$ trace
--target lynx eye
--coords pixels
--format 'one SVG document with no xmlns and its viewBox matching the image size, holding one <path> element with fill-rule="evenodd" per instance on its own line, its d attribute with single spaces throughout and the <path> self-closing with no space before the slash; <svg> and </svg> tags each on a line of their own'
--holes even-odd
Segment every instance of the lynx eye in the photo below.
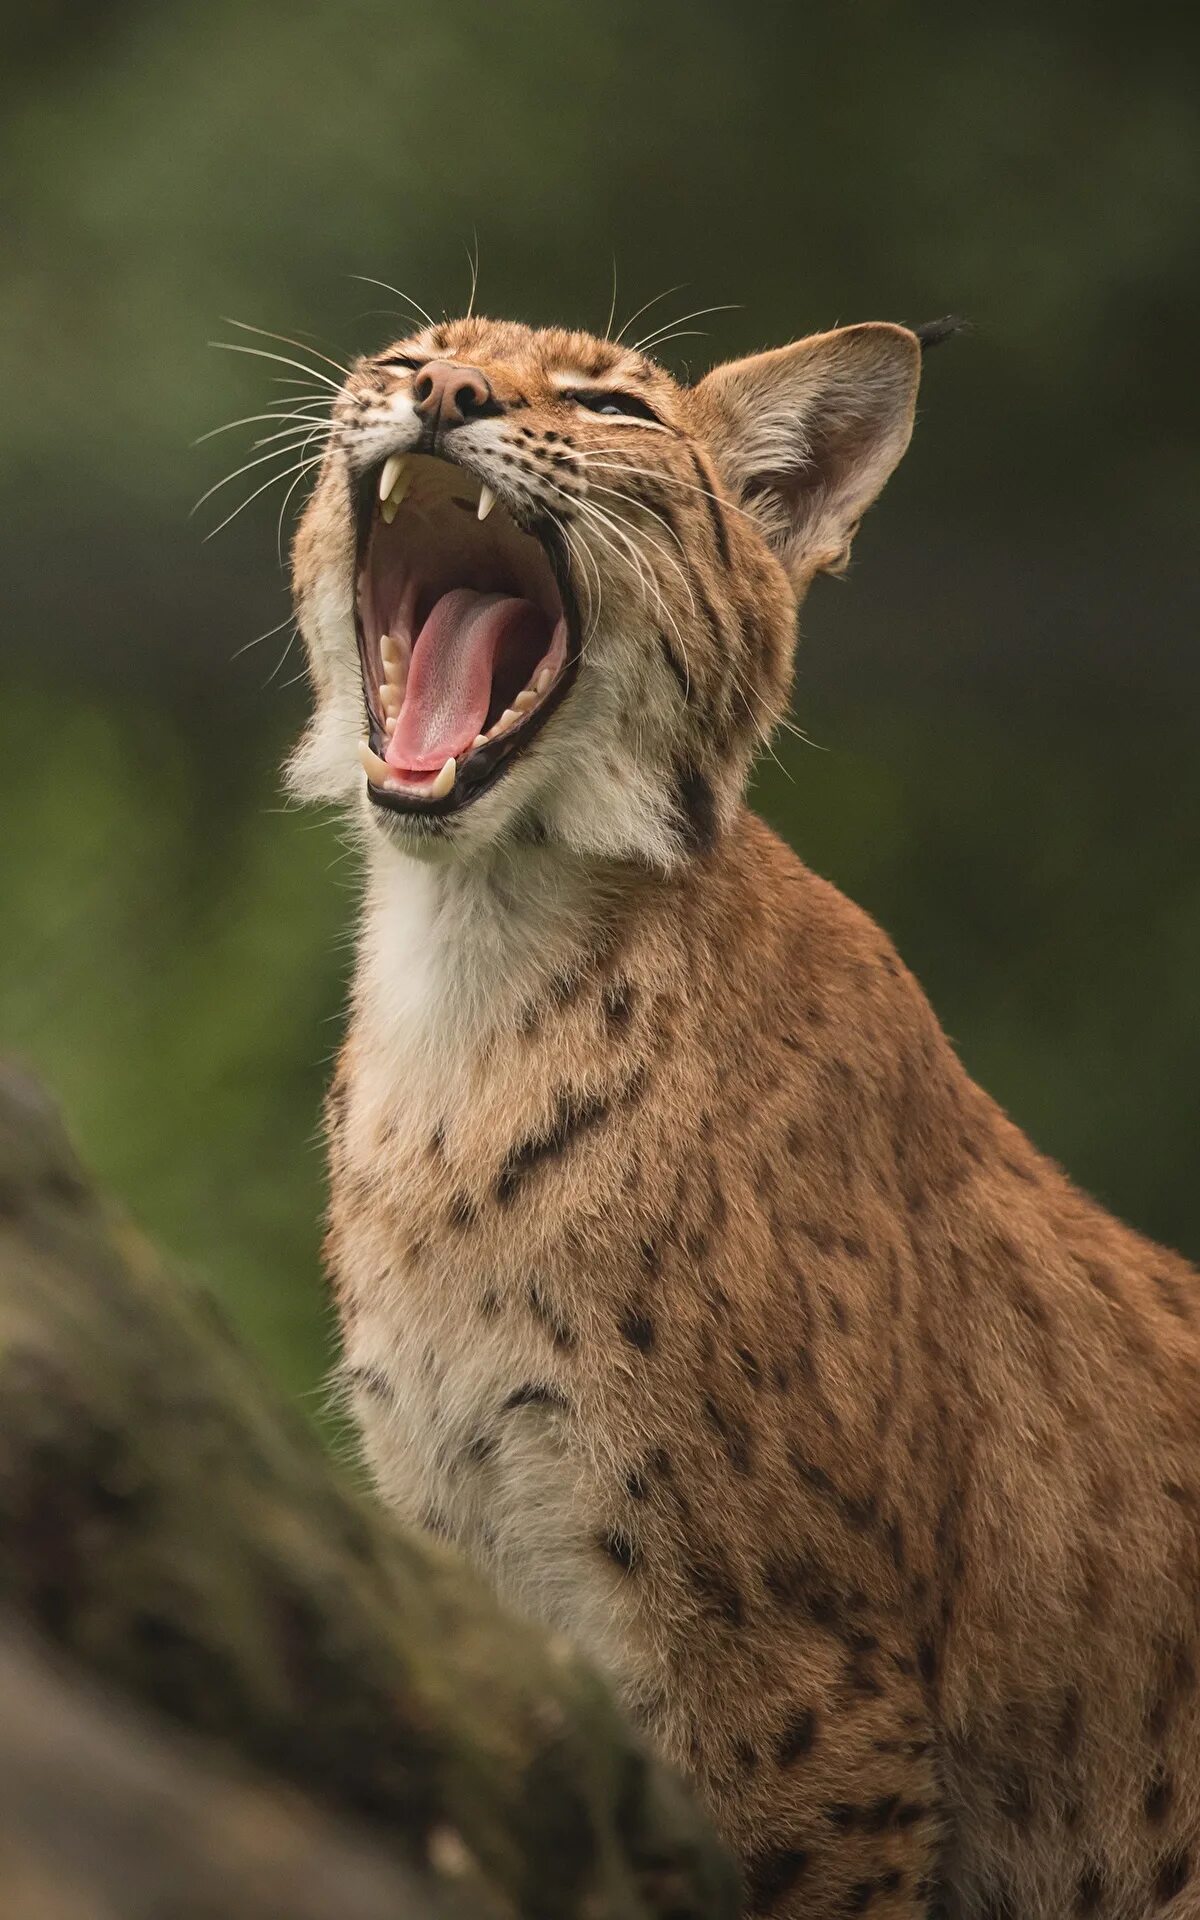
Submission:
<svg viewBox="0 0 1200 1920">
<path fill-rule="evenodd" d="M 383 355 L 377 362 L 378 366 L 384 368 L 417 371 L 423 363 L 420 359 L 404 354 Z"/>
<path fill-rule="evenodd" d="M 610 416 L 642 418 L 657 423 L 658 417 L 650 406 L 638 396 L 609 390 L 577 390 L 565 396 L 576 404 L 598 414 Z"/>
</svg>

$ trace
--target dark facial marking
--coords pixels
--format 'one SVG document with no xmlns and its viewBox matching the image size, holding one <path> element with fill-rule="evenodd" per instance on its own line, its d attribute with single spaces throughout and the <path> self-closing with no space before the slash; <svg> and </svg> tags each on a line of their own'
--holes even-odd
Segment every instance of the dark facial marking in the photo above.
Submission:
<svg viewBox="0 0 1200 1920">
<path fill-rule="evenodd" d="M 681 697 L 686 704 L 691 700 L 693 691 L 689 671 L 683 661 L 678 657 L 673 644 L 665 632 L 659 629 L 658 636 L 659 646 L 666 664 L 678 684 Z"/>
<path fill-rule="evenodd" d="M 708 779 L 690 763 L 679 770 L 675 787 L 676 806 L 680 821 L 680 835 L 688 851 L 700 854 L 708 853 L 715 844 L 717 832 L 715 795 Z"/>
<path fill-rule="evenodd" d="M 722 565 L 728 569 L 732 564 L 729 542 L 722 503 L 716 496 L 714 483 L 696 451 L 690 448 L 690 455 L 697 486 L 701 491 L 709 516 L 715 545 Z"/>
</svg>

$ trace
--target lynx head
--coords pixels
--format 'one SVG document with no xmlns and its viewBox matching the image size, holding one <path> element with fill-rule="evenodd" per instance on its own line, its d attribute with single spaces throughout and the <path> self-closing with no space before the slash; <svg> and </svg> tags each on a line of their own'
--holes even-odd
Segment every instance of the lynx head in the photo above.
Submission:
<svg viewBox="0 0 1200 1920">
<path fill-rule="evenodd" d="M 586 334 L 472 317 L 431 327 L 355 364 L 334 403 L 323 468 L 294 543 L 294 591 L 316 696 L 316 714 L 288 769 L 296 793 L 350 802 L 405 850 L 453 860 L 520 840 L 563 842 L 585 858 L 643 861 L 667 868 L 719 835 L 734 813 L 753 757 L 787 704 L 796 610 L 814 572 L 844 567 L 858 522 L 902 455 L 911 432 L 921 350 L 913 332 L 887 323 L 851 326 L 723 366 L 687 387 L 642 353 Z"/>
</svg>

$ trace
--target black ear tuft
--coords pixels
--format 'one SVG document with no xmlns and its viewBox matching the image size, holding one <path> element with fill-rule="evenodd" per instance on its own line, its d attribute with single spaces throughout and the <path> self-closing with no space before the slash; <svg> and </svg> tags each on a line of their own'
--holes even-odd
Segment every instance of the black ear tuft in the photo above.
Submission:
<svg viewBox="0 0 1200 1920">
<path fill-rule="evenodd" d="M 923 353 L 937 347 L 950 337 L 968 330 L 969 323 L 961 317 L 954 315 L 948 315 L 939 319 L 921 324 L 912 328 Z"/>
</svg>

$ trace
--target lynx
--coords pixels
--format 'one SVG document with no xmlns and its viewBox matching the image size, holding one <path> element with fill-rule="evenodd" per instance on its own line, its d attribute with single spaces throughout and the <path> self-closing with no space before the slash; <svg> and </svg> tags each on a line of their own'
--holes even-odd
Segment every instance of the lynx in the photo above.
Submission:
<svg viewBox="0 0 1200 1920">
<path fill-rule="evenodd" d="M 604 1667 L 651 1742 L 688 1774 L 742 1861 L 749 1913 L 1032 1919 L 1200 1915 L 1200 1290 L 1194 1270 L 1106 1215 L 1030 1144 L 962 1068 L 921 991 L 879 928 L 792 855 L 746 807 L 747 770 L 788 704 L 796 610 L 814 574 L 844 567 L 855 528 L 909 442 L 922 353 L 914 331 L 884 323 L 846 327 L 715 369 L 690 386 L 618 341 L 472 317 L 427 328 L 354 365 L 331 407 L 322 467 L 296 539 L 293 573 L 316 710 L 289 770 L 296 793 L 348 806 L 361 830 L 366 880 L 349 1028 L 327 1105 L 332 1194 L 327 1249 L 344 1338 L 344 1368 L 378 1490 L 400 1513 L 455 1540 L 513 1604 L 557 1627 Z"/>
</svg>

